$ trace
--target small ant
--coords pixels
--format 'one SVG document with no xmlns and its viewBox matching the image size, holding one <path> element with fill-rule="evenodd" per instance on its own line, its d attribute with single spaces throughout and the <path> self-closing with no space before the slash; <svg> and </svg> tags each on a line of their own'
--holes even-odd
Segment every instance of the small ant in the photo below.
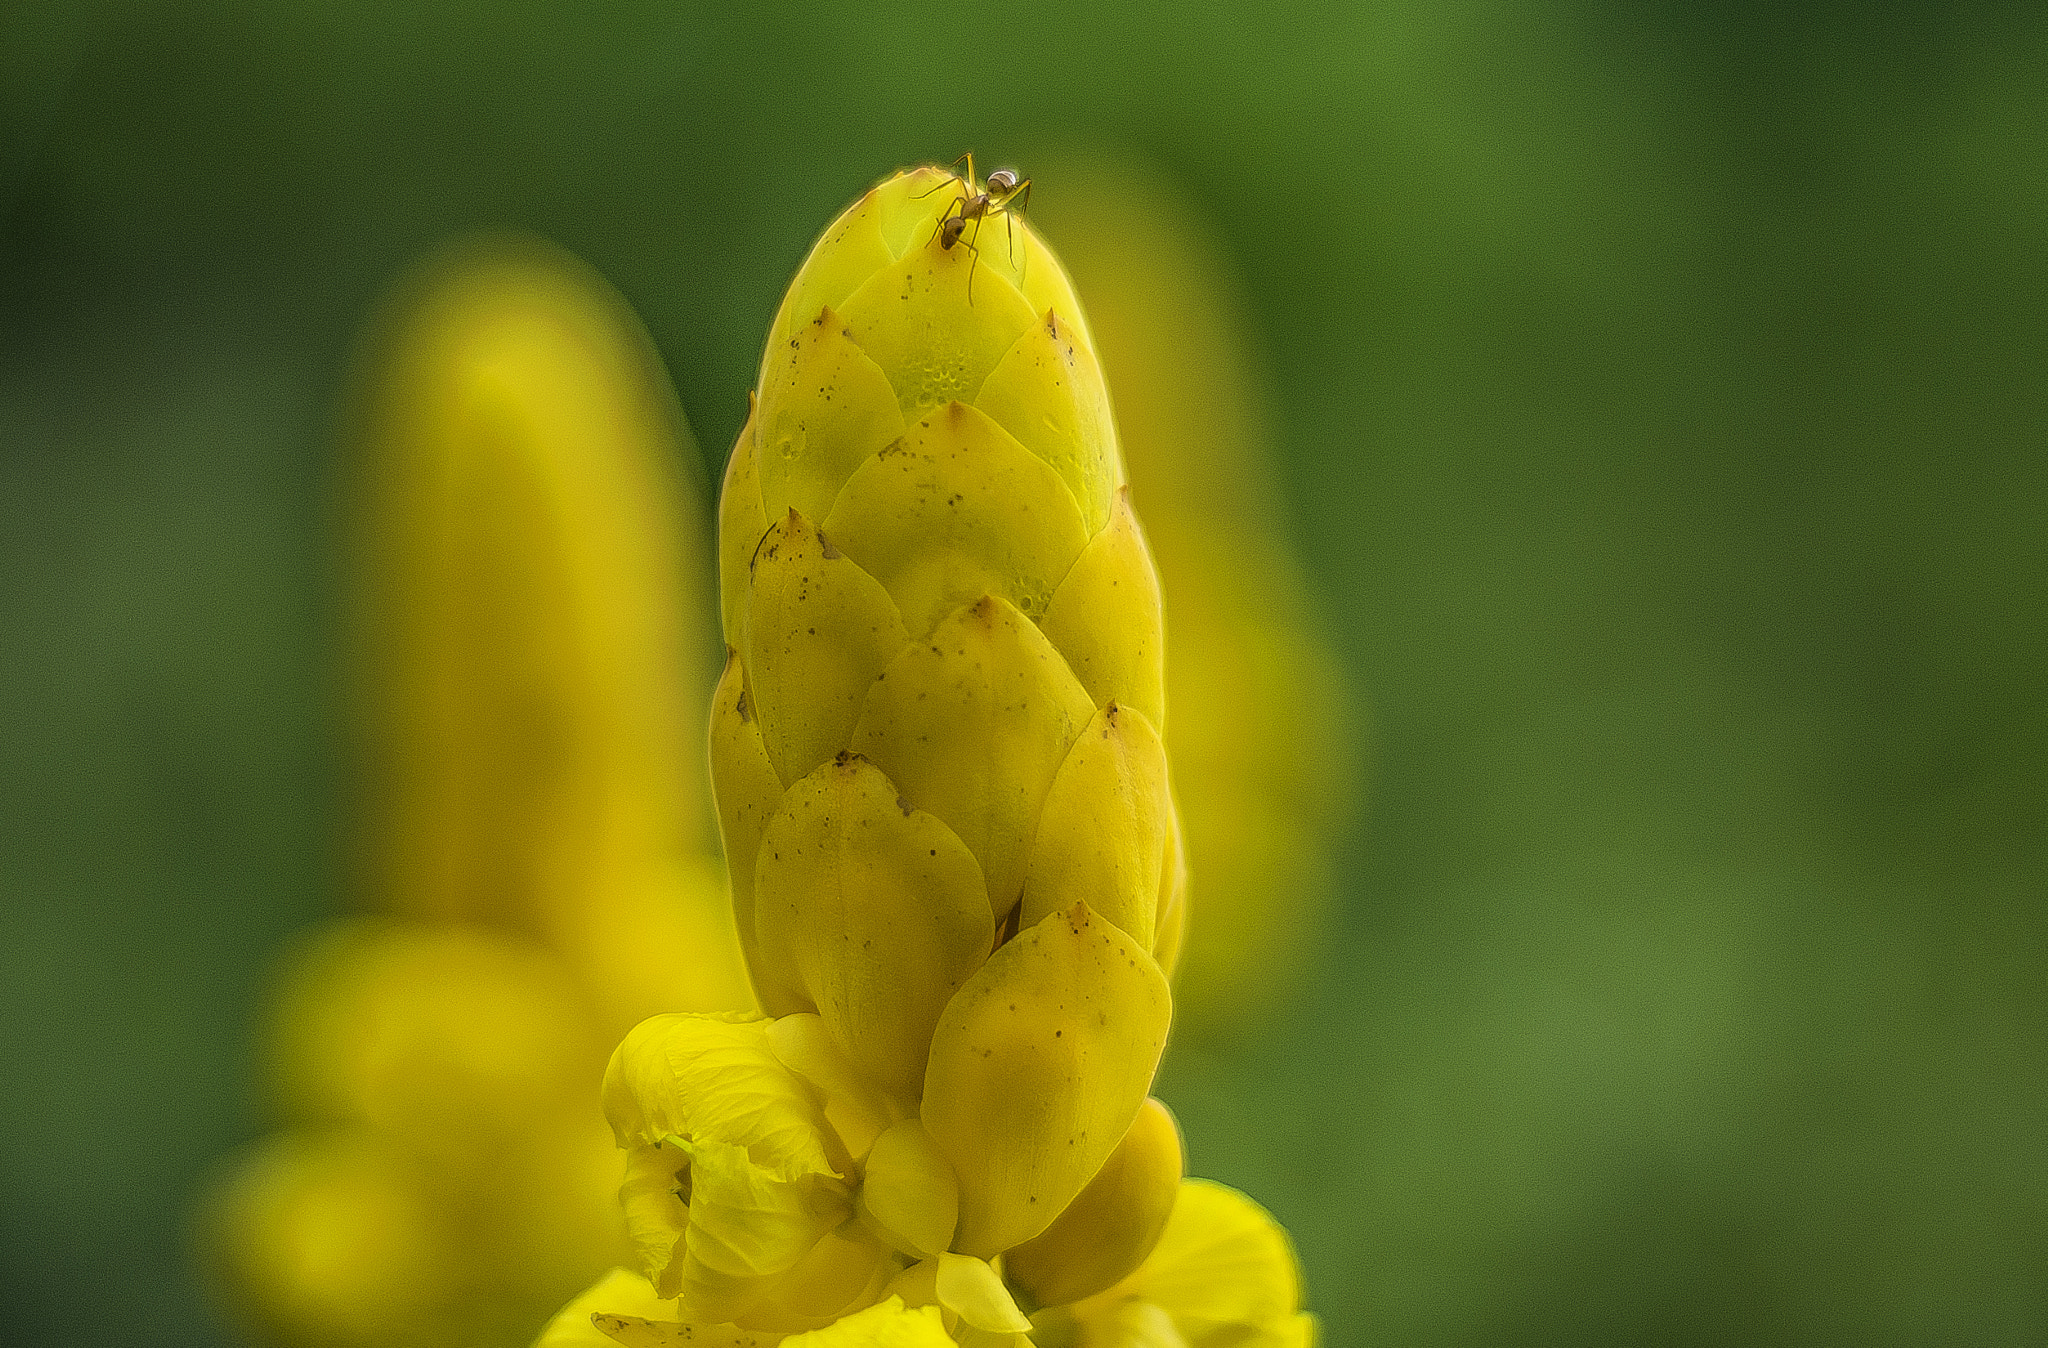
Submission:
<svg viewBox="0 0 2048 1348">
<path fill-rule="evenodd" d="M 966 242 L 967 249 L 978 259 L 978 235 L 982 223 L 989 215 L 1000 214 L 1005 218 L 1006 236 L 1012 263 L 1015 259 L 1011 214 L 1023 214 L 1030 198 L 1031 178 L 1021 178 L 1013 168 L 998 168 L 989 174 L 981 191 L 974 192 L 975 173 L 972 151 L 953 161 L 954 181 L 962 186 L 962 195 L 950 202 L 938 221 L 934 237 L 943 250 L 949 250 L 961 240 L 971 220 L 975 226 L 974 236 Z M 943 183 L 918 195 L 920 199 L 949 185 Z M 963 161 L 967 167 L 964 179 L 956 172 Z M 972 273 L 969 269 L 969 303 L 971 299 Z"/>
</svg>

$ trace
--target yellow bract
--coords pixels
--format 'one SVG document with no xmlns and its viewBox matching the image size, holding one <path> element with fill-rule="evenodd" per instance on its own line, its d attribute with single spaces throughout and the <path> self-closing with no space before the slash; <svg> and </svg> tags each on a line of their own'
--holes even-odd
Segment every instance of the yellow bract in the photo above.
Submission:
<svg viewBox="0 0 2048 1348">
<path fill-rule="evenodd" d="M 994 924 L 980 867 L 952 831 L 933 815 L 911 808 L 883 774 L 858 757 L 847 756 L 821 767 L 786 793 L 764 836 L 756 874 L 764 899 L 757 908 L 756 930 L 763 945 L 787 950 L 801 986 L 844 1055 L 875 1086 L 909 1111 L 921 1097 L 931 1033 L 948 1001 L 985 959 L 994 939 Z"/>
<path fill-rule="evenodd" d="M 1165 981 L 1152 959 L 1129 937 L 1079 904 L 1067 912 L 1053 914 L 999 949 L 949 1005 L 933 1039 L 922 1114 L 925 1124 L 961 1179 L 961 1214 L 955 1249 L 987 1258 L 1037 1236 L 1065 1208 L 1114 1151 L 1144 1099 L 1165 1043 L 1171 1008 Z"/>
</svg>

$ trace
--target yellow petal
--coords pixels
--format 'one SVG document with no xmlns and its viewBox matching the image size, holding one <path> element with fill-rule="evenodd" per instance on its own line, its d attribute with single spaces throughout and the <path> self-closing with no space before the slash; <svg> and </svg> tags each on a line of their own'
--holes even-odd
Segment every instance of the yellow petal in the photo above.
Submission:
<svg viewBox="0 0 2048 1348">
<path fill-rule="evenodd" d="M 908 1309 L 899 1298 L 892 1297 L 879 1304 L 845 1318 L 824 1329 L 794 1335 L 783 1340 L 784 1348 L 955 1348 L 953 1339 L 946 1334 L 937 1306 Z"/>
<path fill-rule="evenodd" d="M 868 192 L 839 216 L 818 239 L 786 293 L 773 324 L 763 362 L 763 384 L 768 363 L 788 339 L 826 307 L 841 308 L 848 297 L 901 251 L 885 239 L 882 226 L 885 215 L 893 213 L 905 187 L 899 176 Z"/>
<path fill-rule="evenodd" d="M 986 593 L 1000 596 L 1035 618 L 1043 612 L 1087 545 L 1089 536 L 1071 491 L 1058 474 L 986 415 L 962 402 L 948 402 L 919 416 L 901 439 L 862 465 L 847 482 L 822 528 L 835 545 L 884 586 L 896 603 L 912 638 L 926 635 L 946 615 Z"/>
<path fill-rule="evenodd" d="M 744 637 L 746 674 L 767 753 L 783 783 L 795 782 L 845 748 L 871 685 L 909 641 L 893 601 L 882 587 L 792 508 L 771 528 L 754 555 L 751 594 Z"/>
<path fill-rule="evenodd" d="M 880 1136 L 866 1159 L 860 1199 L 861 1211 L 893 1246 L 921 1259 L 937 1256 L 950 1245 L 958 1218 L 958 1184 L 951 1168 L 918 1119 L 901 1120 Z"/>
<path fill-rule="evenodd" d="M 937 817 L 911 807 L 885 775 L 864 759 L 845 754 L 791 787 L 764 835 L 756 876 L 758 938 L 764 951 L 787 949 L 802 987 L 844 1053 L 872 1080 L 910 1109 L 919 1098 L 932 1029 L 945 1005 L 993 946 L 994 923 L 979 866 L 960 840 Z"/>
<path fill-rule="evenodd" d="M 1203 1179 L 1186 1179 L 1157 1246 L 1141 1268 L 1117 1286 L 1071 1309 L 1083 1324 L 1106 1327 L 1126 1300 L 1138 1297 L 1165 1310 L 1190 1348 L 1223 1348 L 1246 1343 L 1272 1348 L 1313 1342 L 1314 1322 L 1300 1311 L 1300 1275 L 1290 1239 L 1268 1214 L 1243 1194 Z"/>
<path fill-rule="evenodd" d="M 997 364 L 1035 318 L 1015 288 L 991 275 L 977 275 L 970 302 L 967 278 L 976 265 L 973 253 L 960 247 L 945 248 L 934 238 L 873 275 L 838 309 L 853 340 L 892 381 L 906 424 L 951 401 L 971 401 Z"/>
<path fill-rule="evenodd" d="M 789 1271 L 830 1231 L 852 1213 L 845 1188 L 824 1175 L 791 1176 L 755 1162 L 744 1147 L 700 1139 L 679 1144 L 690 1159 L 691 1196 L 682 1289 L 683 1303 L 693 1314 L 716 1323 L 740 1320 L 773 1290 L 769 1277 Z"/>
<path fill-rule="evenodd" d="M 729 456 L 719 503 L 718 544 L 722 625 L 727 645 L 738 648 L 743 638 L 749 564 L 770 522 L 763 503 L 758 474 L 757 401 L 749 394 L 749 415 Z"/>
<path fill-rule="evenodd" d="M 1062 582 L 1044 612 L 1042 626 L 1048 639 L 1063 653 L 1096 706 L 1113 701 L 1139 710 L 1163 733 L 1165 725 L 1163 624 L 1158 577 L 1128 501 L 1128 489 L 1119 489 L 1108 527 L 1096 535 Z"/>
<path fill-rule="evenodd" d="M 908 1266 L 895 1276 L 886 1289 L 889 1295 L 912 1307 L 938 1306 L 937 1281 L 938 1259 L 930 1258 Z"/>
<path fill-rule="evenodd" d="M 841 317 L 829 307 L 817 312 L 764 356 L 760 397 L 758 467 L 762 503 L 770 522 L 792 508 L 813 520 L 825 518 L 845 481 L 866 459 L 903 434 L 905 422 L 887 375 L 851 338 Z"/>
<path fill-rule="evenodd" d="M 659 1297 L 646 1279 L 627 1270 L 615 1268 L 570 1302 L 548 1323 L 532 1348 L 610 1348 L 619 1341 L 599 1330 L 593 1322 L 593 1314 L 627 1315 L 656 1321 L 673 1316 L 676 1307 Z"/>
<path fill-rule="evenodd" d="M 890 1121 L 889 1106 L 877 1089 L 865 1079 L 832 1037 L 817 1013 L 785 1015 L 773 1022 L 768 1035 L 771 1048 L 781 1062 L 810 1083 L 823 1096 L 825 1117 L 852 1157 L 863 1156 Z"/>
<path fill-rule="evenodd" d="M 779 1329 L 810 1329 L 827 1324 L 851 1308 L 871 1304 L 882 1286 L 899 1265 L 893 1251 L 855 1224 L 851 1222 L 819 1238 L 810 1251 L 777 1283 L 769 1298 L 768 1315 L 750 1317 L 749 1324 L 764 1324 L 770 1318 Z"/>
<path fill-rule="evenodd" d="M 988 597 L 946 619 L 930 638 L 907 649 L 873 690 L 853 735 L 853 749 L 869 758 L 900 788 L 907 804 L 943 819 L 981 864 L 993 916 L 1006 915 L 1021 893 L 1029 846 L 1053 778 L 1094 708 L 1059 656 L 1029 620 L 1001 598 Z"/>
<path fill-rule="evenodd" d="M 1047 795 L 1033 847 L 1023 893 L 1022 925 L 1034 926 L 1047 915 L 1083 902 L 1130 935 L 1141 948 L 1152 951 L 1171 816 L 1165 750 L 1142 712 L 1113 703 L 1097 713 L 1070 750 Z"/>
<path fill-rule="evenodd" d="M 1156 1099 L 1148 1099 L 1109 1161 L 1044 1233 L 1005 1254 L 1004 1269 L 1011 1282 L 1027 1291 L 1038 1306 L 1055 1306 L 1080 1301 L 1112 1286 L 1140 1266 L 1158 1242 L 1176 1202 L 1183 1170 L 1183 1151 L 1177 1125 L 1168 1109 Z"/>
<path fill-rule="evenodd" d="M 967 1325 L 987 1332 L 1015 1334 L 1029 1332 L 1031 1323 L 1020 1311 L 1000 1278 L 985 1260 L 955 1253 L 941 1253 L 937 1259 L 936 1288 L 942 1306 L 958 1314 Z"/>
<path fill-rule="evenodd" d="M 683 1246 L 689 1223 L 689 1156 L 671 1142 L 633 1147 L 628 1154 L 626 1175 L 619 1192 L 628 1230 L 647 1278 L 662 1298 L 673 1298 L 681 1292 Z"/>
<path fill-rule="evenodd" d="M 1108 520 L 1113 497 L 1123 478 L 1107 388 L 1093 354 L 1058 313 L 1045 312 L 1018 339 L 974 397 L 973 404 L 1059 473 L 1080 505 L 1087 534 L 1092 538 Z"/>
<path fill-rule="evenodd" d="M 768 757 L 740 658 L 732 654 L 714 696 L 709 745 L 715 798 L 731 881 L 735 926 L 757 997 L 763 1009 L 776 1016 L 811 1009 L 784 951 L 772 952 L 780 962 L 772 964 L 757 943 L 755 915 L 755 869 L 760 840 L 783 794 L 783 784 Z"/>
<path fill-rule="evenodd" d="M 1126 1133 L 1149 1089 L 1171 1020 L 1170 995 L 1155 962 L 1129 937 L 1079 904 L 1067 912 L 1054 914 L 1001 947 L 949 1005 L 934 1037 L 922 1118 L 961 1180 L 962 1212 L 954 1249 L 985 1258 L 1025 1242 L 1045 1229 L 1101 1168 Z"/>
<path fill-rule="evenodd" d="M 1166 1310 L 1151 1302 L 1136 1299 L 1124 1302 L 1103 1318 L 1108 1324 L 1089 1336 L 1090 1348 L 1151 1348 L 1192 1348 Z"/>
<path fill-rule="evenodd" d="M 768 1042 L 768 1020 L 738 1014 L 676 1014 L 653 1017 L 633 1030 L 614 1053 L 603 1082 L 604 1108 L 622 1147 L 653 1145 L 672 1138 L 695 1142 L 716 1141 L 745 1148 L 753 1162 L 786 1179 L 837 1174 L 827 1152 L 823 1116 L 810 1089 L 778 1060 Z"/>
</svg>

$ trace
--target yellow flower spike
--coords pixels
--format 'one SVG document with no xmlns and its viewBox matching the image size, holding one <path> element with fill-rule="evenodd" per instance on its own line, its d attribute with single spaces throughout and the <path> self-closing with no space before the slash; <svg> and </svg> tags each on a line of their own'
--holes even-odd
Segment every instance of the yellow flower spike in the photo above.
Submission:
<svg viewBox="0 0 2048 1348">
<path fill-rule="evenodd" d="M 1114 702 L 1139 710 L 1162 732 L 1165 726 L 1164 647 L 1159 585 L 1129 503 L 1128 488 L 1119 488 L 1108 528 L 1095 536 L 1053 595 L 1040 624 L 1049 641 L 1065 654 L 1077 678 L 1097 706 Z"/>
<path fill-rule="evenodd" d="M 1121 1283 L 1060 1313 L 1081 1327 L 1083 1342 L 1093 1348 L 1130 1348 L 1183 1341 L 1189 1348 L 1308 1348 L 1315 1340 L 1315 1318 L 1300 1310 L 1300 1274 L 1290 1239 L 1267 1213 L 1243 1194 L 1205 1180 L 1185 1179 L 1162 1236 L 1145 1263 Z M 1155 1307 L 1169 1318 L 1180 1339 L 1161 1338 L 1157 1315 L 1142 1306 Z"/>
<path fill-rule="evenodd" d="M 762 371 L 758 468 L 762 505 L 769 521 L 789 509 L 815 520 L 825 519 L 848 476 L 864 461 L 904 433 L 905 419 L 886 374 L 854 340 L 845 321 L 828 306 L 800 326 L 779 351 L 771 349 Z"/>
<path fill-rule="evenodd" d="M 766 1317 L 773 1320 L 775 1329 L 822 1328 L 847 1311 L 872 1304 L 902 1264 L 893 1249 L 877 1239 L 857 1222 L 849 1222 L 821 1237 L 807 1254 L 776 1285 L 771 1295 L 772 1308 Z"/>
<path fill-rule="evenodd" d="M 923 244 L 941 207 L 924 208 L 941 197 L 935 192 L 950 176 L 942 169 L 923 167 L 893 176 L 871 190 L 833 222 L 816 243 L 786 293 L 770 331 L 763 370 L 782 344 L 824 307 L 839 308 L 866 281 L 916 243 Z"/>
<path fill-rule="evenodd" d="M 1033 618 L 1043 615 L 1054 592 L 1090 539 L 1074 496 L 1058 473 L 978 409 L 952 401 L 921 416 L 900 440 L 862 465 L 847 482 L 822 528 L 836 546 L 888 589 L 913 639 L 928 634 L 945 615 L 985 594 L 999 595 Z"/>
<path fill-rule="evenodd" d="M 1058 654 L 1029 619 L 1010 604 L 991 595 L 949 616 L 926 642 L 909 647 L 872 691 L 851 743 L 900 787 L 908 803 L 947 822 L 981 863 L 994 915 L 1005 916 L 1021 893 L 1031 837 L 1058 768 L 1095 709 Z"/>
<path fill-rule="evenodd" d="M 949 1248 L 957 1225 L 960 1189 L 954 1171 L 917 1118 L 900 1120 L 880 1136 L 865 1160 L 865 1176 L 859 1199 L 860 1212 L 892 1246 L 920 1259 L 930 1259 Z"/>
<path fill-rule="evenodd" d="M 627 1184 L 621 1195 L 650 1276 L 663 1296 L 681 1293 L 692 1314 L 714 1324 L 742 1319 L 773 1292 L 777 1279 L 799 1263 L 824 1235 L 852 1215 L 851 1199 L 834 1154 L 843 1151 L 827 1128 L 813 1092 L 773 1054 L 768 1020 L 740 1016 L 672 1015 L 653 1018 L 633 1031 L 615 1054 L 604 1081 L 604 1106 L 622 1147 L 632 1149 Z M 686 1213 L 686 1236 L 678 1243 L 672 1236 L 679 1204 Z"/>
<path fill-rule="evenodd" d="M 1184 834 L 1177 805 L 1166 841 L 1166 855 L 1159 898 L 1159 916 L 1156 923 L 1155 956 L 1170 982 L 1175 977 L 1184 941 L 1189 909 L 1187 892 L 1189 887 Z"/>
<path fill-rule="evenodd" d="M 1183 1175 L 1183 1151 L 1178 1127 L 1169 1110 L 1157 1099 L 1148 1099 L 1109 1161 L 1044 1233 L 1004 1255 L 1005 1275 L 1039 1306 L 1055 1306 L 1080 1301 L 1112 1286 L 1138 1268 L 1155 1248 L 1174 1208 Z"/>
<path fill-rule="evenodd" d="M 601 1335 L 595 1342 L 607 1346 L 624 1345 L 628 1348 L 770 1348 L 787 1340 L 784 1334 L 749 1330 L 730 1324 L 707 1325 L 695 1322 L 681 1322 L 665 1316 L 645 1317 L 598 1310 L 589 1316 L 592 1327 Z M 566 1341 L 580 1346 L 585 1341 L 580 1338 Z"/>
<path fill-rule="evenodd" d="M 783 785 L 768 756 L 740 655 L 733 651 L 714 695 L 709 744 L 715 796 L 729 866 L 733 912 L 738 938 L 759 1004 L 773 1016 L 815 1009 L 804 996 L 787 950 L 772 951 L 773 964 L 760 948 L 756 934 L 756 867 L 760 841 L 783 793 Z"/>
<path fill-rule="evenodd" d="M 822 1097 L 825 1118 L 853 1158 L 863 1157 L 891 1121 L 889 1103 L 862 1075 L 832 1037 L 817 1013 L 800 1013 L 781 1016 L 770 1025 L 768 1041 L 778 1060 L 813 1086 Z"/>
<path fill-rule="evenodd" d="M 785 786 L 802 778 L 845 748 L 871 685 L 908 644 L 909 636 L 888 593 L 793 507 L 764 536 L 754 552 L 752 588 L 743 647 L 750 688 L 767 755 Z"/>
<path fill-rule="evenodd" d="M 1032 927 L 1049 914 L 1083 901 L 1131 936 L 1144 950 L 1154 950 L 1171 810 L 1165 750 L 1153 728 L 1140 712 L 1111 703 L 1097 714 L 1074 743 L 1047 794 L 1024 886 L 1021 924 Z"/>
<path fill-rule="evenodd" d="M 1108 395 L 1093 354 L 1056 311 L 1046 311 L 1026 330 L 983 383 L 973 403 L 1064 478 L 1082 511 L 1086 532 L 1093 537 L 1106 522 L 1114 495 L 1123 482 Z"/>
<path fill-rule="evenodd" d="M 986 1260 L 953 1253 L 941 1253 L 936 1262 L 935 1289 L 942 1306 L 958 1315 L 965 1325 L 985 1332 L 1011 1334 L 1029 1332 L 1030 1322 L 1018 1308 L 1001 1278 Z"/>
<path fill-rule="evenodd" d="M 980 867 L 958 837 L 937 817 L 911 807 L 884 774 L 857 756 L 841 755 L 789 789 L 764 835 L 756 874 L 762 897 L 756 908 L 757 937 L 765 953 L 785 951 L 804 991 L 847 1058 L 907 1110 L 920 1098 L 932 1030 L 947 1002 L 983 961 L 994 940 L 994 922 Z M 780 965 L 783 955 L 767 953 L 769 964 Z"/>
<path fill-rule="evenodd" d="M 935 1257 L 920 1261 L 905 1268 L 891 1280 L 886 1289 L 888 1295 L 898 1299 L 910 1307 L 937 1307 L 939 1303 L 937 1288 L 938 1261 Z"/>
<path fill-rule="evenodd" d="M 961 1217 L 953 1249 L 986 1259 L 1041 1233 L 1102 1167 L 1128 1130 L 1149 1090 L 1170 1022 L 1170 994 L 1153 958 L 1119 930 L 1079 904 L 1052 915 L 1000 948 L 949 1005 L 933 1040 L 922 1120 L 952 1164 L 961 1184 Z"/>
</svg>

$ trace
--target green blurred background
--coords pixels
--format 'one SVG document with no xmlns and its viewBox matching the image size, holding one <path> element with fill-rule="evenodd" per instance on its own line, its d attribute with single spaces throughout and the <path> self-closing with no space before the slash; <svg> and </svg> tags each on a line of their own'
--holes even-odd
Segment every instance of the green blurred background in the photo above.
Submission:
<svg viewBox="0 0 2048 1348">
<path fill-rule="evenodd" d="M 872 15 L 861 6 L 132 4 L 0 8 L 0 1337 L 13 1344 L 224 1344 L 189 1258 L 189 1197 L 222 1151 L 261 1129 L 251 1046 L 267 962 L 284 935 L 338 905 L 333 421 L 355 326 L 393 274 L 456 230 L 510 224 L 549 235 L 606 273 L 649 323 L 714 471 L 740 422 L 762 331 L 809 238 L 863 185 L 892 166 L 974 150 L 988 164 L 1048 149 L 1142 153 L 1181 185 L 1240 268 L 1276 414 L 1290 527 L 1371 721 L 1369 804 L 1344 849 L 1340 903 L 1304 997 L 1276 1023 L 1171 1065 L 1161 1091 L 1183 1116 L 1196 1169 L 1254 1192 L 1295 1232 L 1330 1344 L 2048 1344 L 2048 12 L 2037 5 L 1434 3 L 1284 7 L 953 2 Z M 1060 184 L 1040 181 L 1031 209 L 1057 243 Z"/>
</svg>

